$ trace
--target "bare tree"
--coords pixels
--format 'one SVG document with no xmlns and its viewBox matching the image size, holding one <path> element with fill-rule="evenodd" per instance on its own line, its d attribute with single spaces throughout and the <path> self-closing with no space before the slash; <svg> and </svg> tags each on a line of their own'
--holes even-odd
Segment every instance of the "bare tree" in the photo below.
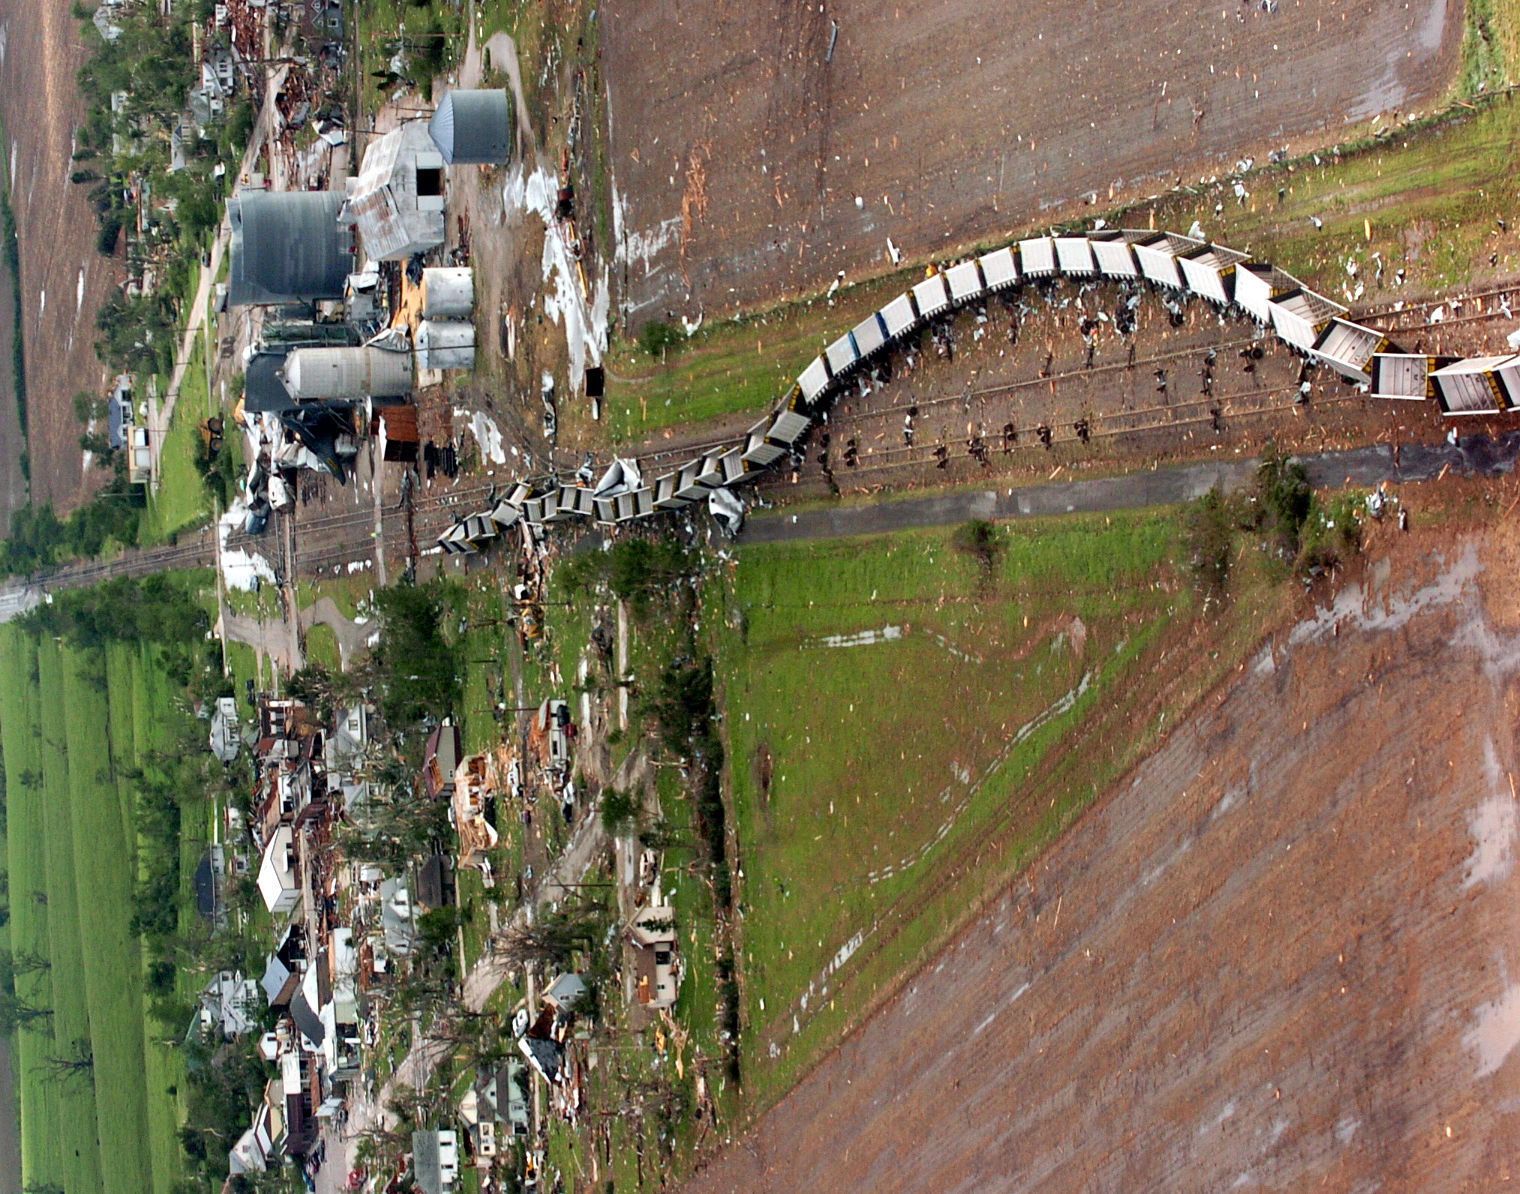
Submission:
<svg viewBox="0 0 1520 1194">
<path fill-rule="evenodd" d="M 65 1055 L 47 1057 L 38 1068 L 48 1080 L 62 1084 L 73 1079 L 87 1078 L 92 1075 L 94 1063 L 93 1052 L 90 1042 L 84 1038 L 76 1038 Z"/>
</svg>

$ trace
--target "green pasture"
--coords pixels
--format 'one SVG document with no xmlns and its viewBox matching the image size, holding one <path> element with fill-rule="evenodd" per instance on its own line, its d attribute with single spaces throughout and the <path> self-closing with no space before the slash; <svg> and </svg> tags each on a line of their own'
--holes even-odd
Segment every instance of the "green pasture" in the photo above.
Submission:
<svg viewBox="0 0 1520 1194">
<path fill-rule="evenodd" d="M 1178 560 L 1177 511 L 1064 519 L 997 528 L 991 567 L 954 545 L 958 529 L 743 549 L 726 591 L 717 648 L 739 852 L 746 1100 L 759 1106 L 775 1099 L 899 976 L 923 960 L 974 907 L 1039 850 L 1154 739 L 1153 709 L 1184 706 L 1255 640 L 1260 594 L 1247 594 L 1224 617 L 1205 623 Z"/>
<path fill-rule="evenodd" d="M 56 1183 L 72 1194 L 89 1191 L 166 1194 L 183 1175 L 176 1133 L 180 1118 L 177 1098 L 168 1091 L 182 1080 L 181 1062 L 144 1015 L 141 948 L 128 929 L 136 854 L 133 798 L 118 770 L 166 743 L 159 728 L 168 688 L 149 657 L 127 648 L 85 653 L 8 628 L 0 632 L 0 731 L 5 749 L 9 828 L 6 864 L 11 884 L 13 941 L 49 959 L 49 969 L 17 980 L 21 995 L 55 1010 L 45 1030 L 18 1033 L 16 1085 L 20 1094 L 24 1177 L 30 1185 Z M 71 1053 L 78 1041 L 86 1041 L 95 1062 L 91 1074 L 62 1079 L 45 1073 L 46 1059 Z"/>
</svg>

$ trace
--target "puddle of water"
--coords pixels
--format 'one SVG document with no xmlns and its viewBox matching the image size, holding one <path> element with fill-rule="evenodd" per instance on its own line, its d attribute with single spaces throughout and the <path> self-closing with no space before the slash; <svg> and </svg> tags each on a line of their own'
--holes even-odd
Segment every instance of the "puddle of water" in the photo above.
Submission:
<svg viewBox="0 0 1520 1194">
<path fill-rule="evenodd" d="M 1469 818 L 1469 829 L 1477 845 L 1467 862 L 1467 873 L 1462 886 L 1463 891 L 1480 882 L 1494 884 L 1507 878 L 1513 870 L 1515 844 L 1520 825 L 1520 811 L 1498 760 L 1492 739 L 1485 741 L 1485 769 L 1492 791 L 1490 797 L 1482 802 Z"/>
<path fill-rule="evenodd" d="M 1478 1058 L 1477 1078 L 1487 1077 L 1497 1071 L 1520 1041 L 1520 984 L 1508 988 L 1498 999 L 1479 1008 L 1476 1023 L 1464 1038 L 1464 1044 Z"/>
</svg>

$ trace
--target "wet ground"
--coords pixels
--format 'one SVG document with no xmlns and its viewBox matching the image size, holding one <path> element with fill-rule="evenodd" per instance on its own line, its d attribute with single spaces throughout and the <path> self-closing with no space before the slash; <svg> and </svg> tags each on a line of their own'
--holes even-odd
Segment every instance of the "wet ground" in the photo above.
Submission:
<svg viewBox="0 0 1520 1194">
<path fill-rule="evenodd" d="M 28 443 L 34 496 L 67 511 L 84 498 L 93 480 L 84 475 L 72 398 L 79 389 L 103 396 L 107 377 L 94 352 L 95 314 L 112 291 L 120 271 L 118 263 L 96 252 L 97 224 L 86 186 L 71 184 L 74 131 L 84 116 L 84 102 L 75 84 L 76 73 L 89 54 L 70 0 L 0 0 L 0 112 L 8 142 L 5 148 L 20 247 L 23 330 L 28 386 Z"/>
</svg>

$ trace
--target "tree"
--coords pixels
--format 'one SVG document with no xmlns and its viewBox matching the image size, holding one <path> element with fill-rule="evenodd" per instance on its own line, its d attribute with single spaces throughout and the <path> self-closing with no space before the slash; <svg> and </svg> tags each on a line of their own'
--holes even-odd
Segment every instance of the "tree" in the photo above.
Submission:
<svg viewBox="0 0 1520 1194">
<path fill-rule="evenodd" d="M 49 970 L 51 966 L 50 959 L 34 950 L 22 947 L 11 951 L 11 962 L 14 973 L 19 975 Z"/>
<path fill-rule="evenodd" d="M 513 926 L 501 935 L 499 951 L 516 964 L 541 963 L 547 965 L 563 965 L 569 962 L 573 951 L 601 935 L 602 927 L 593 910 L 581 907 L 562 907 L 549 913 L 534 924 Z"/>
<path fill-rule="evenodd" d="M 457 657 L 442 630 L 454 586 L 438 580 L 422 585 L 402 583 L 380 590 L 374 598 L 380 621 L 380 641 L 369 662 L 380 691 L 380 713 L 391 728 L 411 726 L 452 714 L 461 699 L 462 687 Z"/>
<path fill-rule="evenodd" d="M 1257 470 L 1256 491 L 1261 510 L 1271 529 L 1277 531 L 1288 554 L 1296 554 L 1303 525 L 1308 517 L 1313 497 L 1305 466 L 1269 445 Z"/>
<path fill-rule="evenodd" d="M 64 1083 L 72 1079 L 85 1078 L 93 1073 L 94 1060 L 91 1042 L 85 1038 L 76 1038 L 66 1054 L 47 1057 L 39 1068 L 48 1080 L 58 1083 Z"/>
<path fill-rule="evenodd" d="M 611 788 L 606 788 L 601 794 L 601 819 L 604 830 L 611 836 L 618 836 L 623 834 L 637 822 L 641 810 L 637 797 L 632 793 Z"/>
<path fill-rule="evenodd" d="M 34 1006 L 14 992 L 0 991 L 0 1032 L 12 1033 L 18 1030 L 43 1031 L 48 1027 L 53 1014 L 52 1009 Z"/>
</svg>

